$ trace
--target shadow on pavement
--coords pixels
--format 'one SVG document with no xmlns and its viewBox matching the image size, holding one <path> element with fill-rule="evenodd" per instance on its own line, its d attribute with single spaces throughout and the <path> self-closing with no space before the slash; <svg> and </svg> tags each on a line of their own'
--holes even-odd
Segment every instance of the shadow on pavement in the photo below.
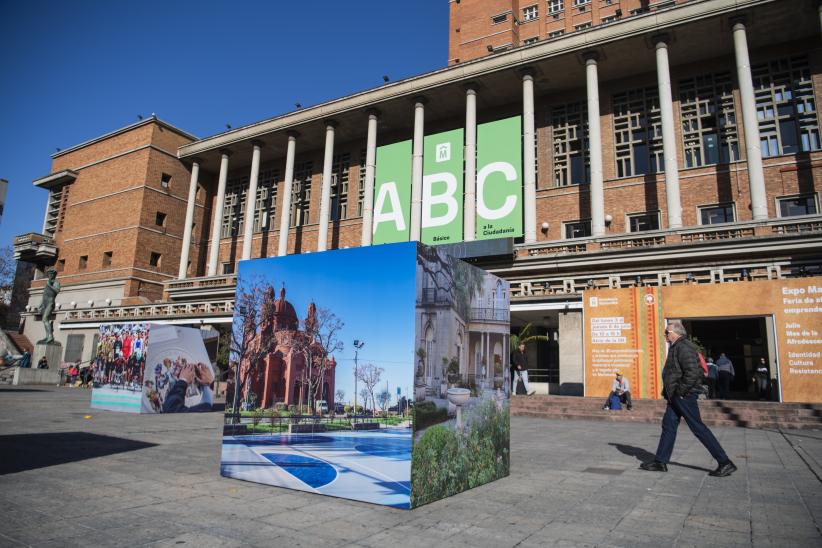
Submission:
<svg viewBox="0 0 822 548">
<path fill-rule="evenodd" d="M 608 444 L 615 447 L 623 454 L 634 457 L 640 462 L 647 462 L 655 460 L 655 454 L 648 451 L 642 448 L 618 443 L 610 443 Z M 701 471 L 710 472 L 711 469 L 690 465 L 680 463 L 671 461 L 669 465 L 679 466 L 682 467 Z"/>
<path fill-rule="evenodd" d="M 155 444 L 120 438 L 83 432 L 62 432 L 58 433 L 24 434 L 0 436 L 0 475 L 10 474 L 28 470 L 74 462 L 119 453 L 128 452 L 155 446 Z"/>
<path fill-rule="evenodd" d="M 16 392 L 20 393 L 35 392 L 44 392 L 46 391 L 41 389 L 19 388 L 0 388 L 0 392 Z"/>
</svg>

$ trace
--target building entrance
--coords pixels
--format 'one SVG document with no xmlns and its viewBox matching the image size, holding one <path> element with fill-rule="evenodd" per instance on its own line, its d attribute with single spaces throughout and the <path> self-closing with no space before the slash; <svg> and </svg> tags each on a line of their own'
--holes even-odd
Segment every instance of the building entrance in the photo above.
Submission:
<svg viewBox="0 0 822 548">
<path fill-rule="evenodd" d="M 730 384 L 729 399 L 739 399 L 780 401 L 779 381 L 775 358 L 772 317 L 734 317 L 717 319 L 683 319 L 683 323 L 691 337 L 704 347 L 706 360 L 709 355 L 716 363 L 722 352 L 732 362 L 735 374 Z M 762 357 L 767 371 L 767 381 L 755 381 L 757 377 L 756 371 L 760 366 Z"/>
</svg>

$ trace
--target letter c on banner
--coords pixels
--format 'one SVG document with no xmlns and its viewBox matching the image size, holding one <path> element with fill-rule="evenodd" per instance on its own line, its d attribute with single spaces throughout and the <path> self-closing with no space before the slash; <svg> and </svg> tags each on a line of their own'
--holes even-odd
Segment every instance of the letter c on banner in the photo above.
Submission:
<svg viewBox="0 0 822 548">
<path fill-rule="evenodd" d="M 456 218 L 458 210 L 458 204 L 454 196 L 457 189 L 457 182 L 456 177 L 451 173 L 444 172 L 424 176 L 423 181 L 422 212 L 422 217 L 421 226 L 425 228 L 443 226 L 450 224 Z M 434 204 L 442 204 L 446 206 L 447 211 L 443 216 L 431 217 L 432 207 Z M 437 183 L 443 181 L 446 185 L 445 192 L 435 195 L 432 192 L 433 183 Z"/>
<path fill-rule="evenodd" d="M 387 182 L 379 186 L 378 194 L 375 201 L 372 233 L 376 233 L 378 227 L 381 222 L 386 222 L 393 221 L 397 231 L 404 231 L 406 227 L 398 193 L 396 182 Z M 386 198 L 390 203 L 390 210 L 386 212 L 382 211 L 385 206 Z"/>
<path fill-rule="evenodd" d="M 507 196 L 504 203 L 500 208 L 494 209 L 489 209 L 485 203 L 484 192 L 485 180 L 491 173 L 498 172 L 502 173 L 507 181 L 514 181 L 518 178 L 514 166 L 507 162 L 492 162 L 481 168 L 477 175 L 477 214 L 484 219 L 493 220 L 504 218 L 512 212 L 516 206 L 517 198 L 514 194 Z"/>
</svg>

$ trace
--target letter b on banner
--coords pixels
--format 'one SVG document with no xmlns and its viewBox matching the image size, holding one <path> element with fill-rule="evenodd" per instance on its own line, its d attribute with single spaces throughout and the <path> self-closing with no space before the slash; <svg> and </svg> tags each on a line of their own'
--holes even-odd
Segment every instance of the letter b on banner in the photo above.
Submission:
<svg viewBox="0 0 822 548">
<path fill-rule="evenodd" d="M 426 244 L 442 244 L 462 241 L 463 161 L 463 129 L 458 129 L 424 137 L 424 157 L 422 199 L 421 241 Z"/>
<path fill-rule="evenodd" d="M 523 236 L 522 217 L 521 124 L 521 116 L 510 118 L 484 124 L 478 125 L 477 162 L 477 205 L 476 238 L 480 240 Z"/>
</svg>

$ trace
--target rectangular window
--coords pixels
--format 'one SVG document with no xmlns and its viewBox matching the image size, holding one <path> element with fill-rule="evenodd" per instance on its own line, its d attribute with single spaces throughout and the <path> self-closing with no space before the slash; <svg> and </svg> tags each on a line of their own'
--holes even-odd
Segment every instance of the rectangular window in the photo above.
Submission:
<svg viewBox="0 0 822 548">
<path fill-rule="evenodd" d="M 787 217 L 807 215 L 814 215 L 818 213 L 818 206 L 815 194 L 805 194 L 805 195 L 782 197 L 777 198 L 779 209 L 779 217 Z"/>
<path fill-rule="evenodd" d="M 601 22 L 603 23 L 601 24 L 608 24 L 616 22 L 620 19 L 620 16 L 616 14 L 608 16 L 602 18 Z"/>
<path fill-rule="evenodd" d="M 500 14 L 493 16 L 492 16 L 491 20 L 493 25 L 499 24 L 504 22 L 507 21 L 508 15 L 507 13 L 502 13 L 504 14 Z"/>
<path fill-rule="evenodd" d="M 684 154 L 684 164 L 686 168 L 721 163 L 727 163 L 739 160 L 739 144 L 731 73 L 723 73 L 704 75 L 680 81 L 680 115 L 682 127 Z"/>
<path fill-rule="evenodd" d="M 278 182 L 280 177 L 280 173 L 278 169 L 266 169 L 259 172 L 258 184 L 255 202 L 253 225 L 253 232 L 259 232 L 277 227 L 276 225 Z"/>
<path fill-rule="evenodd" d="M 566 186 L 587 183 L 590 179 L 590 168 L 588 154 L 588 130 L 587 109 L 585 103 L 579 102 L 556 107 L 552 110 L 554 187 Z"/>
<path fill-rule="evenodd" d="M 578 221 L 572 221 L 563 223 L 563 233 L 565 238 L 569 239 L 587 237 L 591 236 L 591 220 L 580 220 Z"/>
<path fill-rule="evenodd" d="M 161 254 L 156 252 L 150 252 L 149 265 L 153 267 L 159 267 L 161 264 Z"/>
<path fill-rule="evenodd" d="M 634 214 L 628 215 L 629 232 L 635 232 L 659 230 L 659 213 L 641 213 L 639 214 Z"/>
<path fill-rule="evenodd" d="M 166 219 L 166 214 L 158 211 L 156 214 L 155 222 L 156 226 L 160 226 L 164 228 Z"/>
<path fill-rule="evenodd" d="M 618 177 L 627 177 L 650 173 L 660 172 L 664 170 L 661 120 L 657 88 L 648 87 L 613 95 L 613 112 L 615 153 Z"/>
<path fill-rule="evenodd" d="M 564 10 L 564 0 L 548 0 L 548 14 L 555 14 L 560 12 Z"/>
<path fill-rule="evenodd" d="M 538 18 L 538 5 L 533 5 L 528 7 L 523 8 L 523 18 L 524 22 L 527 22 L 535 20 Z"/>
<path fill-rule="evenodd" d="M 336 221 L 348 218 L 348 196 L 349 182 L 350 160 L 350 153 L 343 153 L 338 155 L 333 156 L 332 162 L 331 185 L 331 220 Z"/>
<path fill-rule="evenodd" d="M 735 217 L 734 207 L 733 203 L 723 203 L 725 204 L 707 205 L 698 207 L 701 225 L 708 225 L 735 222 Z"/>
<path fill-rule="evenodd" d="M 103 253 L 102 264 L 103 267 L 107 267 L 111 266 L 112 263 L 113 253 L 112 251 L 107 251 Z"/>
<path fill-rule="evenodd" d="M 79 334 L 71 334 L 67 336 L 66 344 L 66 348 L 64 356 L 64 361 L 70 363 L 75 363 L 81 361 L 83 352 L 85 335 Z M 49 367 L 52 367 L 51 363 Z"/>
<path fill-rule="evenodd" d="M 232 262 L 224 262 L 222 263 L 221 264 L 221 273 L 222 275 L 226 275 L 233 274 L 234 270 L 234 263 Z"/>
<path fill-rule="evenodd" d="M 582 7 L 589 3 L 590 3 L 591 0 L 573 0 L 573 7 Z"/>
<path fill-rule="evenodd" d="M 164 173 L 161 174 L 161 179 L 160 183 L 162 188 L 167 189 L 170 187 L 171 175 Z"/>
<path fill-rule="evenodd" d="M 81 270 L 86 270 L 88 265 L 88 255 L 84 255 L 79 257 L 78 269 Z"/>
<path fill-rule="evenodd" d="M 751 69 L 753 80 L 762 152 L 763 157 L 768 157 L 820 150 L 819 124 L 817 118 L 813 85 L 808 60 L 804 55 L 755 65 Z"/>
<path fill-rule="evenodd" d="M 539 38 L 537 37 L 530 37 L 532 38 L 527 38 L 523 40 L 523 45 L 529 45 L 538 42 Z"/>
<path fill-rule="evenodd" d="M 223 209 L 221 231 L 221 238 L 235 237 L 243 231 L 243 221 L 248 185 L 248 175 L 227 180 Z"/>
<path fill-rule="evenodd" d="M 562 29 L 548 33 L 548 38 L 556 38 L 562 36 L 565 32 L 564 29 Z"/>
<path fill-rule="evenodd" d="M 311 192 L 311 183 L 313 167 L 313 163 L 309 161 L 300 163 L 295 166 L 292 188 L 292 198 L 290 220 L 291 227 L 302 226 L 310 222 L 309 212 Z"/>
<path fill-rule="evenodd" d="M 575 31 L 579 31 L 587 29 L 592 27 L 592 23 L 591 22 L 587 22 L 577 25 L 575 25 L 574 28 Z"/>
</svg>

